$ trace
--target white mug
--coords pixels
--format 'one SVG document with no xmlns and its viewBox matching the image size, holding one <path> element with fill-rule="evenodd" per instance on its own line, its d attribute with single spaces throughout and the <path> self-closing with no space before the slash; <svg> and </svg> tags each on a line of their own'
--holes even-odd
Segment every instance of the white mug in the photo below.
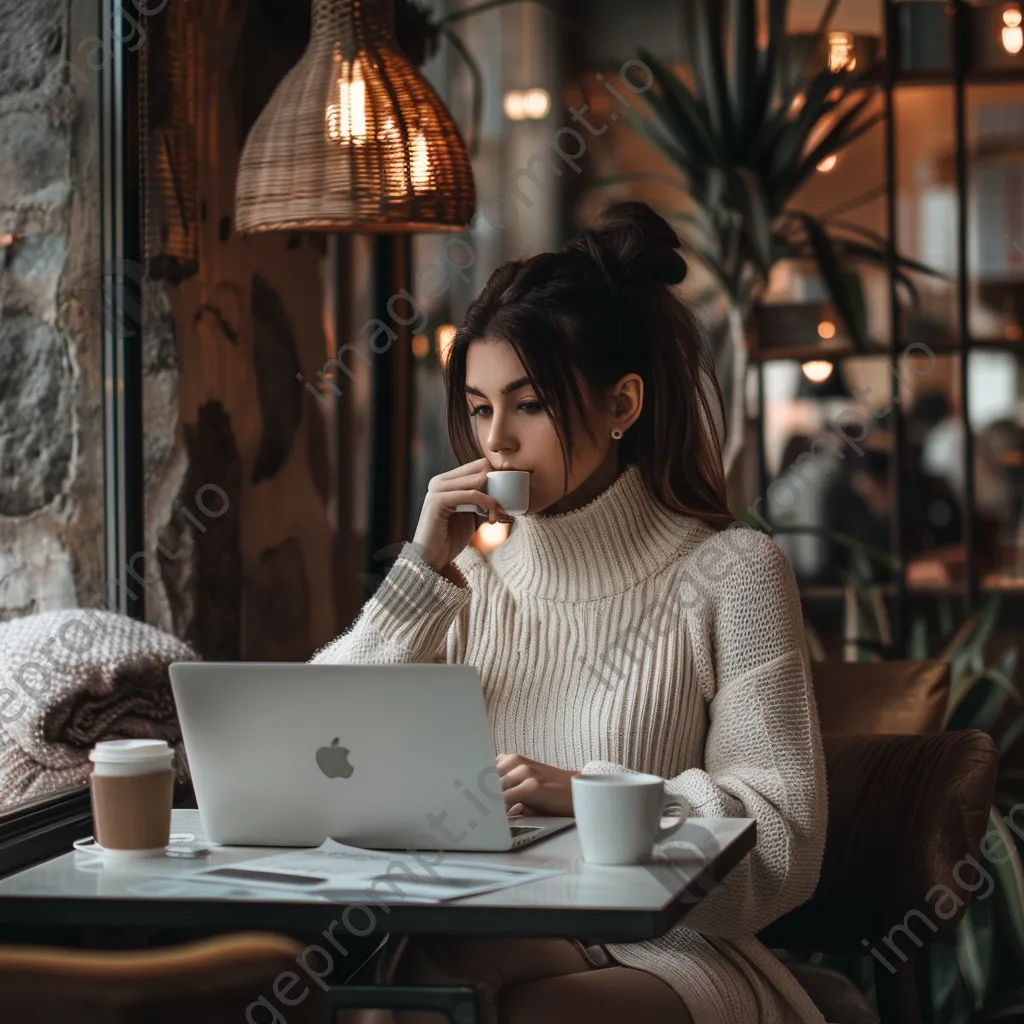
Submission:
<svg viewBox="0 0 1024 1024">
<path fill-rule="evenodd" d="M 663 779 L 657 775 L 624 773 L 574 776 L 571 781 L 574 812 L 581 850 L 585 861 L 602 865 L 625 865 L 642 863 L 651 859 L 653 847 L 675 833 L 686 821 L 690 808 L 686 798 L 666 793 Z M 680 808 L 679 819 L 662 829 L 660 823 L 665 811 L 673 807 Z"/>
<path fill-rule="evenodd" d="M 526 471 L 506 470 L 488 472 L 486 476 L 486 493 L 496 499 L 507 514 L 513 516 L 524 515 L 529 507 L 529 491 L 530 473 Z M 472 504 L 461 504 L 456 507 L 456 511 L 466 511 L 479 512 L 479 506 Z"/>
</svg>

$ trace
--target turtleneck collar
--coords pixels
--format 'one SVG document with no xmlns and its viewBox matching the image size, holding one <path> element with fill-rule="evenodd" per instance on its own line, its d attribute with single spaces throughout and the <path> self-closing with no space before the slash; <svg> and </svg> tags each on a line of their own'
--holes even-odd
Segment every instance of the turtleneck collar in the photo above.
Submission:
<svg viewBox="0 0 1024 1024">
<path fill-rule="evenodd" d="M 530 515 L 518 517 L 509 538 L 493 551 L 490 558 L 493 567 L 509 589 L 557 601 L 589 600 L 623 592 L 665 567 L 698 530 L 702 535 L 708 528 L 700 520 L 665 508 L 647 489 L 639 465 L 631 464 L 599 495 L 576 510 L 554 515 Z"/>
</svg>

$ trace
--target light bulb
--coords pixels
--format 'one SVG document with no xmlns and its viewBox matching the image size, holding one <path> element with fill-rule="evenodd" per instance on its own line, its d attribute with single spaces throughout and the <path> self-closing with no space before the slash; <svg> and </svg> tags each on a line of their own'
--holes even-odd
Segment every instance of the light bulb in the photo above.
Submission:
<svg viewBox="0 0 1024 1024">
<path fill-rule="evenodd" d="M 411 138 L 410 173 L 413 189 L 418 192 L 429 191 L 432 186 L 432 175 L 426 138 L 422 132 L 414 131 Z"/>
<path fill-rule="evenodd" d="M 838 158 L 836 154 L 830 154 L 824 158 L 816 165 L 816 169 L 820 172 L 830 172 L 836 165 Z"/>
<path fill-rule="evenodd" d="M 843 70 L 852 71 L 856 68 L 856 59 L 853 52 L 854 48 L 854 37 L 850 32 L 835 31 L 828 34 L 828 63 L 829 71 L 835 73 Z"/>
<path fill-rule="evenodd" d="M 504 111 L 507 117 L 512 120 L 522 120 L 526 117 L 525 108 L 525 98 L 524 93 L 520 90 L 511 90 L 505 94 L 503 103 Z"/>
<path fill-rule="evenodd" d="M 344 144 L 360 145 L 365 143 L 367 135 L 366 89 L 360 59 L 349 62 L 340 58 L 340 50 L 335 50 L 335 77 L 337 88 L 337 103 L 328 103 L 325 116 L 328 137 Z"/>
<path fill-rule="evenodd" d="M 1001 32 L 1001 39 L 1004 50 L 1011 55 L 1017 55 L 1024 47 L 1024 29 L 1021 28 L 1023 19 L 1021 10 L 1017 7 L 1009 6 L 1002 11 L 1003 26 Z"/>
<path fill-rule="evenodd" d="M 826 340 L 834 338 L 836 333 L 836 327 L 833 322 L 825 320 L 819 323 L 817 330 L 819 337 Z"/>
<path fill-rule="evenodd" d="M 532 119 L 541 119 L 546 116 L 550 108 L 550 98 L 548 92 L 541 88 L 530 88 L 524 93 L 523 104 L 525 115 Z"/>
<path fill-rule="evenodd" d="M 834 371 L 834 365 L 830 362 L 823 360 L 812 360 L 802 364 L 801 369 L 806 379 L 810 382 L 816 384 L 821 384 L 828 380 Z"/>
</svg>

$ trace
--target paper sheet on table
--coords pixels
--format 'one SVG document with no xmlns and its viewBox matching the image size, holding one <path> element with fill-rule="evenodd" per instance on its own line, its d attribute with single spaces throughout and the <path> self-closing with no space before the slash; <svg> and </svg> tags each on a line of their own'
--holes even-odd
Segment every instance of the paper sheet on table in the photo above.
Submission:
<svg viewBox="0 0 1024 1024">
<path fill-rule="evenodd" d="M 363 901 L 373 898 L 386 902 L 439 902 L 504 888 L 558 874 L 560 870 L 484 862 L 458 862 L 442 859 L 436 864 L 422 863 L 403 851 L 378 851 L 349 846 L 328 839 L 319 847 L 260 857 L 198 872 L 193 877 L 197 880 L 231 882 L 242 885 L 297 890 L 322 899 Z"/>
</svg>

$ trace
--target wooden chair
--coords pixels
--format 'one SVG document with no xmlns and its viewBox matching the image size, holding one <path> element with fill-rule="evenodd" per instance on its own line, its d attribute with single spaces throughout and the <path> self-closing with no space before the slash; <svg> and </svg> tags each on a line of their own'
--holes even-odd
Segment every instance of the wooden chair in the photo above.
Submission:
<svg viewBox="0 0 1024 1024">
<path fill-rule="evenodd" d="M 168 948 L 125 952 L 69 950 L 44 947 L 0 946 L 0 1016 L 6 1024 L 226 1024 L 245 1024 L 325 1024 L 329 1014 L 322 989 L 310 983 L 308 996 L 296 1005 L 283 1010 L 274 985 L 281 991 L 289 971 L 294 972 L 303 947 L 287 937 L 263 933 L 240 933 Z M 296 984 L 292 993 L 296 998 L 304 990 Z"/>
<path fill-rule="evenodd" d="M 200 940 L 177 946 L 139 951 L 90 951 L 28 946 L 0 946 L 0 1019 L 6 1024 L 244 1024 L 330 1024 L 344 1008 L 432 1010 L 456 1024 L 474 1024 L 481 1019 L 481 993 L 471 986 L 378 986 L 371 984 L 318 985 L 296 965 L 304 946 L 285 936 L 253 932 Z"/>
</svg>

